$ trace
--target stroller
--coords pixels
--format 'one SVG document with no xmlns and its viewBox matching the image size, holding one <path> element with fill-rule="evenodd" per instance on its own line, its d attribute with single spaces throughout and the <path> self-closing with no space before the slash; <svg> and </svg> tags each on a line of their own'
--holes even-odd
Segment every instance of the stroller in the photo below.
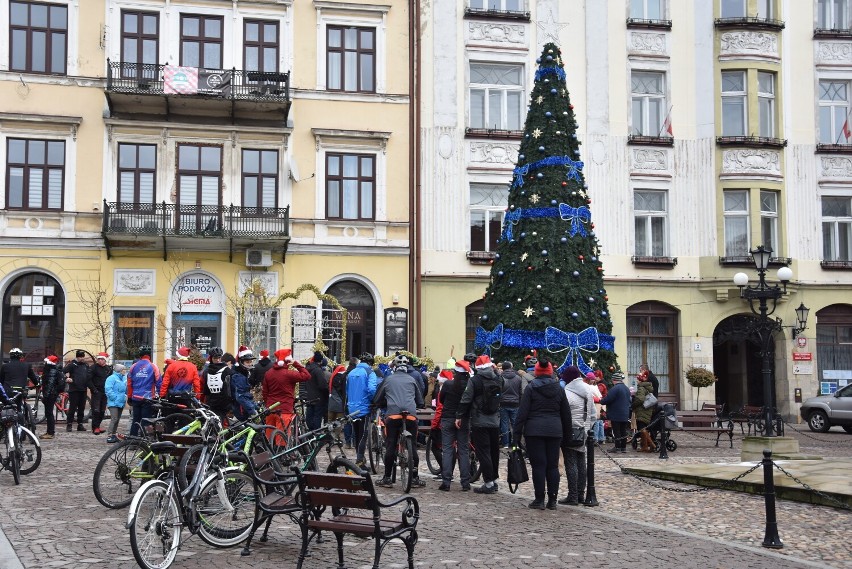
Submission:
<svg viewBox="0 0 852 569">
<path fill-rule="evenodd" d="M 657 405 L 657 411 L 648 426 L 647 431 L 651 434 L 654 446 L 653 452 L 659 452 L 660 435 L 665 429 L 666 439 L 666 449 L 671 452 L 674 452 L 678 446 L 676 442 L 670 438 L 670 431 L 677 428 L 677 417 L 674 403 L 666 403 Z M 632 447 L 635 451 L 641 442 L 640 431 L 638 430 L 633 433 L 630 442 Z"/>
</svg>

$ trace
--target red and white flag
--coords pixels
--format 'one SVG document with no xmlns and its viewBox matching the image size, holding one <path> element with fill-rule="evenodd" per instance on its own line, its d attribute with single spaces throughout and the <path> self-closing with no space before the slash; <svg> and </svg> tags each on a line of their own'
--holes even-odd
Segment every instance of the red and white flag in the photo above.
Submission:
<svg viewBox="0 0 852 569">
<path fill-rule="evenodd" d="M 669 137 L 673 137 L 673 130 L 671 118 L 671 107 L 668 113 L 665 118 L 661 129 L 661 133 L 663 132 L 668 133 Z"/>
<path fill-rule="evenodd" d="M 852 138 L 852 131 L 849 126 L 849 120 L 848 115 L 841 129 L 842 133 L 845 138 L 847 143 L 849 142 L 850 138 Z"/>
</svg>

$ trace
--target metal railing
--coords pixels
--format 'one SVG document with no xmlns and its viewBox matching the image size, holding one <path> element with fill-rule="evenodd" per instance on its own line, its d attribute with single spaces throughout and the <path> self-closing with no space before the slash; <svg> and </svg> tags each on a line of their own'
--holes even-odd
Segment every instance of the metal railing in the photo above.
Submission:
<svg viewBox="0 0 852 569">
<path fill-rule="evenodd" d="M 289 237 L 289 207 L 284 208 L 196 205 L 165 203 L 142 203 L 108 202 L 104 200 L 102 232 L 106 235 L 115 235 L 119 234 L 134 235 L 229 238 L 280 239 Z"/>
<path fill-rule="evenodd" d="M 108 61 L 107 76 L 107 91 L 118 93 L 126 93 L 158 95 L 204 96 L 232 100 L 290 100 L 290 74 L 286 72 L 267 72 L 232 69 L 222 70 L 198 68 L 198 87 L 194 92 L 182 93 L 167 93 L 164 76 L 165 64 L 149 64 Z"/>
</svg>

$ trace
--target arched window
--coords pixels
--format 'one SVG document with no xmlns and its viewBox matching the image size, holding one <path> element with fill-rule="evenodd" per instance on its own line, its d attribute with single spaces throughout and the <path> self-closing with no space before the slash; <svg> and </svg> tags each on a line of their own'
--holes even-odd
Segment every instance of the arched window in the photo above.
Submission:
<svg viewBox="0 0 852 569">
<path fill-rule="evenodd" d="M 466 306 L 465 313 L 465 329 L 466 353 L 474 353 L 474 348 L 476 328 L 480 325 L 480 319 L 483 313 L 484 307 L 484 300 L 478 300 Z"/>
<path fill-rule="evenodd" d="M 375 302 L 369 290 L 357 281 L 345 280 L 334 283 L 325 293 L 335 297 L 347 309 L 346 344 L 348 354 L 334 354 L 336 361 L 343 361 L 343 357 L 355 356 L 356 357 L 365 352 L 375 354 Z M 324 309 L 333 307 L 324 303 Z"/>
<path fill-rule="evenodd" d="M 48 355 L 56 355 L 62 357 L 64 350 L 64 316 L 65 302 L 64 291 L 57 280 L 43 273 L 27 273 L 13 280 L 6 289 L 3 299 L 2 352 L 4 358 L 8 357 L 9 350 L 15 347 L 22 349 L 28 362 L 41 362 Z"/>
<path fill-rule="evenodd" d="M 627 372 L 634 377 L 641 363 L 647 363 L 659 381 L 659 394 L 678 394 L 678 366 L 677 355 L 678 311 L 671 306 L 661 303 L 649 301 L 636 304 L 627 309 Z"/>
</svg>

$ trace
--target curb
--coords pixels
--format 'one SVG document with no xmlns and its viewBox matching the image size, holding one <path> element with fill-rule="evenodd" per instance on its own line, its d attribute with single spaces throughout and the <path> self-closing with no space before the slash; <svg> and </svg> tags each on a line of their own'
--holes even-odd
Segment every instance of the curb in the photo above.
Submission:
<svg viewBox="0 0 852 569">
<path fill-rule="evenodd" d="M 0 567 L 7 569 L 24 569 L 24 567 L 20 561 L 13 548 L 3 532 L 0 528 Z"/>
</svg>

